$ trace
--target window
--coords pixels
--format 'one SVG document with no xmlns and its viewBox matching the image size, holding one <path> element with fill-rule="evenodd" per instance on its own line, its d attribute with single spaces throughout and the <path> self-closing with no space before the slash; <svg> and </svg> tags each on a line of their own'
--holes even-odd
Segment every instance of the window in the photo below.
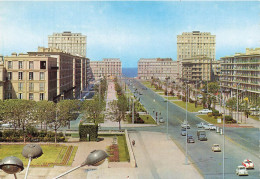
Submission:
<svg viewBox="0 0 260 179">
<path fill-rule="evenodd" d="M 21 61 L 19 61 L 18 68 L 21 69 L 23 68 L 23 62 Z"/>
<path fill-rule="evenodd" d="M 40 100 L 44 100 L 44 93 L 40 93 Z"/>
<path fill-rule="evenodd" d="M 40 69 L 46 69 L 46 61 L 41 61 L 40 64 Z"/>
<path fill-rule="evenodd" d="M 40 83 L 39 86 L 40 84 L 40 91 L 44 91 L 44 83 Z"/>
<path fill-rule="evenodd" d="M 29 72 L 29 80 L 33 80 L 33 72 Z"/>
<path fill-rule="evenodd" d="M 33 91 L 34 89 L 34 84 L 33 83 L 29 83 L 29 91 Z"/>
<path fill-rule="evenodd" d="M 7 99 L 12 99 L 12 93 L 7 93 Z"/>
<path fill-rule="evenodd" d="M 40 80 L 44 80 L 45 79 L 44 74 L 44 72 L 40 72 Z"/>
<path fill-rule="evenodd" d="M 23 78 L 23 72 L 18 72 L 18 80 L 22 80 Z"/>
<path fill-rule="evenodd" d="M 29 69 L 33 69 L 34 67 L 33 61 L 29 61 Z"/>
<path fill-rule="evenodd" d="M 12 69 L 12 61 L 8 61 L 8 69 Z"/>
<path fill-rule="evenodd" d="M 23 97 L 22 93 L 18 93 L 18 99 L 23 99 Z"/>
<path fill-rule="evenodd" d="M 12 80 L 12 72 L 8 72 L 7 76 L 7 80 Z"/>
<path fill-rule="evenodd" d="M 29 100 L 33 100 L 33 93 L 29 93 Z"/>
<path fill-rule="evenodd" d="M 23 90 L 23 83 L 18 83 L 18 90 L 21 91 Z"/>
</svg>

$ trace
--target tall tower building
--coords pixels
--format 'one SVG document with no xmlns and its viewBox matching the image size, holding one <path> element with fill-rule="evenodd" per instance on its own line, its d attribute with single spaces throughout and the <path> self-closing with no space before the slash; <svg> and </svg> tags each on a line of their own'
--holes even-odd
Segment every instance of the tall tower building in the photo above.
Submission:
<svg viewBox="0 0 260 179">
<path fill-rule="evenodd" d="M 215 59 L 215 52 L 216 36 L 211 34 L 210 32 L 206 32 L 194 31 L 192 32 L 183 32 L 182 35 L 177 35 L 177 60 L 180 61 L 183 59 L 185 59 L 203 55 L 203 56 L 211 58 L 213 62 Z"/>
<path fill-rule="evenodd" d="M 79 56 L 86 57 L 86 36 L 81 34 L 82 33 L 72 33 L 68 31 L 66 31 L 62 33 L 53 33 L 53 35 L 49 35 L 48 38 L 48 47 L 51 48 L 59 49 L 76 56 Z"/>
</svg>

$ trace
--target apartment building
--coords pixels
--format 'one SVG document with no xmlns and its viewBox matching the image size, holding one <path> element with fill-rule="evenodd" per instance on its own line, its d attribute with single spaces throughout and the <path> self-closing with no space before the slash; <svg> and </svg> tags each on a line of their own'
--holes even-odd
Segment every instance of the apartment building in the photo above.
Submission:
<svg viewBox="0 0 260 179">
<path fill-rule="evenodd" d="M 89 61 L 87 58 L 78 56 L 74 56 L 69 53 L 67 53 L 58 49 L 39 47 L 37 52 L 29 52 L 27 53 L 31 56 L 49 56 L 57 59 L 57 68 L 58 66 L 57 75 L 57 98 L 62 99 L 71 99 L 79 97 L 81 92 L 87 87 L 89 81 L 88 77 L 91 71 L 87 71 L 87 68 Z"/>
<path fill-rule="evenodd" d="M 4 57 L 4 61 L 0 68 L 1 74 L 2 75 L 0 84 L 3 84 L 4 81 L 4 90 L 0 92 L 5 95 L 0 96 L 2 100 L 5 99 L 22 99 L 39 101 L 40 100 L 53 100 L 57 95 L 57 59 L 52 57 L 44 56 L 30 56 L 27 54 L 22 54 L 21 52 L 18 56 L 16 52 L 11 54 L 13 55 Z M 5 72 L 2 72 L 4 66 Z M 6 79 L 3 77 L 6 76 Z"/>
<path fill-rule="evenodd" d="M 97 79 L 105 77 L 117 77 L 122 75 L 122 67 L 121 62 L 119 58 L 105 58 L 101 61 L 90 61 L 90 67 L 92 72 L 93 78 Z"/>
<path fill-rule="evenodd" d="M 183 32 L 182 35 L 177 35 L 177 61 L 180 61 L 184 59 L 190 59 L 191 57 L 198 56 L 205 56 L 211 58 L 214 62 L 215 58 L 215 53 L 216 37 L 215 35 L 211 35 L 211 33 L 209 32 L 191 31 L 193 32 Z"/>
<path fill-rule="evenodd" d="M 208 57 L 204 56 L 199 56 L 195 57 L 192 57 L 188 59 L 183 59 L 182 62 L 182 80 L 184 81 L 188 81 L 192 83 L 194 83 L 197 81 L 211 81 L 213 78 L 212 59 Z"/>
<path fill-rule="evenodd" d="M 166 77 L 171 77 L 169 78 L 173 81 L 176 81 L 178 78 L 179 69 L 178 67 L 179 65 L 177 61 L 174 61 L 170 58 L 141 58 L 138 62 L 138 78 L 147 80 L 149 79 L 158 78 L 161 80 L 165 80 Z"/>
<path fill-rule="evenodd" d="M 242 98 L 246 96 L 250 98 L 248 99 L 256 103 L 256 100 L 259 100 L 260 88 L 260 48 L 251 49 L 247 48 L 245 53 L 236 53 L 235 55 L 223 57 L 220 59 L 222 60 L 221 67 L 221 85 L 223 88 L 231 90 L 231 94 L 229 95 L 234 96 L 237 92 L 238 89 L 239 98 Z M 247 90 L 244 93 L 243 90 Z"/>
<path fill-rule="evenodd" d="M 68 31 L 66 31 L 62 33 L 53 33 L 53 35 L 49 35 L 48 38 L 48 47 L 50 48 L 59 49 L 66 52 L 71 54 L 75 56 L 79 56 L 86 57 L 86 41 L 87 37 L 86 36 L 81 34 L 82 33 L 72 33 Z"/>
</svg>

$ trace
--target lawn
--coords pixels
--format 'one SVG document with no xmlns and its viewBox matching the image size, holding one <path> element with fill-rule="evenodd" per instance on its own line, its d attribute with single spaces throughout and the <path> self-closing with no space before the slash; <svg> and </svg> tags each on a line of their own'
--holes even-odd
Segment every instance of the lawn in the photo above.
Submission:
<svg viewBox="0 0 260 179">
<path fill-rule="evenodd" d="M 259 121 L 259 119 L 260 121 L 259 116 L 255 116 L 249 115 L 249 117 L 255 120 Z"/>
<path fill-rule="evenodd" d="M 154 88 L 150 85 L 152 84 L 148 81 L 143 81 L 142 84 L 149 88 Z"/>
<path fill-rule="evenodd" d="M 40 157 L 36 159 L 32 160 L 31 165 L 34 166 L 42 166 L 40 165 L 47 166 L 48 164 L 55 163 L 61 163 L 64 156 L 68 147 L 68 146 L 57 144 L 58 145 L 52 144 L 50 145 L 41 145 L 42 151 L 43 151 L 43 155 Z M 26 166 L 28 163 L 28 159 L 22 156 L 22 152 L 24 145 L 15 145 L 17 144 L 11 145 L 7 145 L 4 144 L 0 145 L 0 160 L 8 156 L 13 156 L 17 157 L 22 160 L 24 165 Z M 71 162 L 69 163 L 71 164 L 73 160 L 77 150 L 77 148 L 74 148 L 73 151 L 72 155 L 70 159 Z"/>
<path fill-rule="evenodd" d="M 217 119 L 216 119 L 212 116 L 213 117 L 208 117 L 208 115 L 204 115 L 206 114 L 202 115 L 196 115 L 199 117 L 212 124 L 222 124 L 222 120 L 221 123 L 217 123 Z"/>
<path fill-rule="evenodd" d="M 130 161 L 130 159 L 128 149 L 126 144 L 125 135 L 122 135 L 117 137 L 118 139 L 118 144 L 119 154 L 119 158 L 120 162 Z"/>
<path fill-rule="evenodd" d="M 143 121 L 144 119 L 144 124 L 156 124 L 155 120 L 151 117 L 153 116 L 147 115 L 138 115 L 140 116 Z M 132 119 L 129 114 L 126 116 L 126 118 L 128 123 L 132 123 Z"/>
<path fill-rule="evenodd" d="M 178 100 L 178 97 L 176 96 L 168 96 L 168 100 Z M 167 99 L 167 96 L 162 96 L 166 99 Z"/>
<path fill-rule="evenodd" d="M 188 103 L 187 107 L 189 112 L 198 112 L 198 111 L 203 109 L 202 105 L 198 105 L 196 109 L 195 107 L 195 103 Z M 170 101 L 173 103 L 183 108 L 184 109 L 186 109 L 186 102 L 180 101 Z"/>
</svg>

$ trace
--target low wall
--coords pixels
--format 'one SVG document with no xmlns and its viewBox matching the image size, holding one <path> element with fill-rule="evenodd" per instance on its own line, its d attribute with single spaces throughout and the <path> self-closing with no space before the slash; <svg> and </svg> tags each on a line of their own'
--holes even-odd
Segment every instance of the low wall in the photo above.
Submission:
<svg viewBox="0 0 260 179">
<path fill-rule="evenodd" d="M 130 158 L 130 163 L 131 167 L 135 168 L 136 166 L 136 162 L 134 154 L 131 143 L 129 137 L 128 132 L 125 128 L 125 133 L 126 141 L 127 145 Z"/>
</svg>

